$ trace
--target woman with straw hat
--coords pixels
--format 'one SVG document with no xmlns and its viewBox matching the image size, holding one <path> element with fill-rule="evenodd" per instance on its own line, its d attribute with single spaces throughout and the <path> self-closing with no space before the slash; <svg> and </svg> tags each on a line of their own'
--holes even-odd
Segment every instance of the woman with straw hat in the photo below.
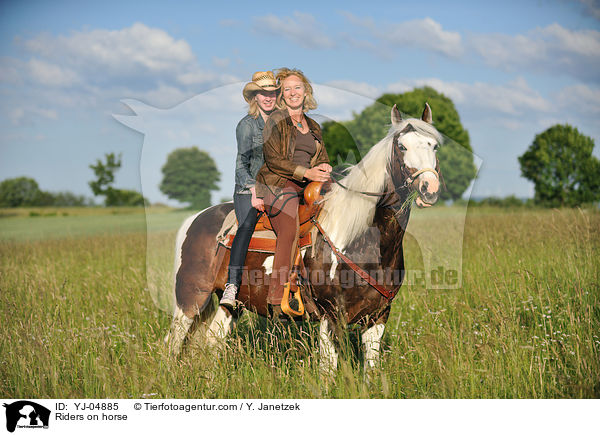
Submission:
<svg viewBox="0 0 600 435">
<path fill-rule="evenodd" d="M 238 150 L 236 161 L 234 203 L 235 212 L 238 223 L 238 228 L 231 249 L 227 283 L 220 304 L 227 307 L 234 307 L 236 295 L 242 280 L 242 273 L 250 240 L 257 222 L 260 211 L 264 211 L 264 201 L 256 196 L 255 186 L 257 173 L 264 163 L 263 154 L 263 128 L 270 113 L 275 110 L 279 87 L 271 71 L 254 73 L 250 82 L 246 84 L 243 90 L 243 97 L 249 105 L 248 113 L 238 124 L 236 130 L 237 146 Z"/>
</svg>

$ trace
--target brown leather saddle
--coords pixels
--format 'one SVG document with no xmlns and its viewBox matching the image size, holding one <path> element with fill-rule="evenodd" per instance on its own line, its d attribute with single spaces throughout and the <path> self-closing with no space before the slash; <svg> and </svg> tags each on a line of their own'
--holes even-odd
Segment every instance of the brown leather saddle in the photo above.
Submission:
<svg viewBox="0 0 600 435">
<path fill-rule="evenodd" d="M 300 227 L 299 236 L 301 238 L 307 235 L 313 226 L 311 218 L 317 215 L 322 206 L 320 201 L 323 198 L 321 194 L 324 183 L 322 182 L 310 182 L 305 188 L 303 192 L 303 197 L 304 201 L 299 206 L 298 211 L 299 223 Z M 266 230 L 271 230 L 273 229 L 270 221 L 266 213 L 263 213 L 256 226 L 255 231 Z"/>
<path fill-rule="evenodd" d="M 324 182 L 311 182 L 305 188 L 303 192 L 303 200 L 299 206 L 298 210 L 299 224 L 299 247 L 303 248 L 311 245 L 312 243 L 310 232 L 314 225 L 311 220 L 313 217 L 317 216 L 322 207 L 321 199 Z M 248 249 L 252 251 L 275 253 L 276 239 L 273 232 L 273 228 L 267 213 L 263 213 L 256 225 L 255 230 Z M 235 236 L 235 232 L 229 232 L 226 236 L 223 245 L 228 248 L 231 248 Z"/>
</svg>

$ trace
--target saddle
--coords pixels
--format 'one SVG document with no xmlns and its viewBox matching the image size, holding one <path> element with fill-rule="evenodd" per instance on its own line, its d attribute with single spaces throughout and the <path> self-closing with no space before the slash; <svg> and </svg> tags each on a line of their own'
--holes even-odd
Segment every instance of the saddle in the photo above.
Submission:
<svg viewBox="0 0 600 435">
<path fill-rule="evenodd" d="M 312 243 L 310 231 L 314 225 L 311 220 L 318 215 L 322 207 L 320 200 L 324 197 L 321 194 L 324 182 L 311 182 L 305 188 L 303 192 L 301 203 L 298 210 L 299 224 L 299 247 L 300 249 L 310 246 Z M 271 223 L 267 214 L 263 213 L 259 219 L 255 228 L 248 250 L 256 252 L 274 253 L 276 245 L 276 237 Z M 233 209 L 225 220 L 217 236 L 217 242 L 227 248 L 231 248 L 237 229 L 237 223 Z"/>
<path fill-rule="evenodd" d="M 311 291 L 307 273 L 302 259 L 301 250 L 312 245 L 311 234 L 310 232 L 314 225 L 312 220 L 316 218 L 321 210 L 323 182 L 310 182 L 304 190 L 301 203 L 298 210 L 299 224 L 299 237 L 290 280 L 284 287 L 284 293 L 281 305 L 283 312 L 291 316 L 303 316 L 304 308 L 302 293 L 307 303 L 308 312 L 316 312 L 317 308 L 311 300 Z M 274 253 L 276 246 L 276 237 L 271 223 L 267 214 L 263 213 L 257 224 L 249 245 L 248 251 L 268 253 Z M 218 244 L 230 250 L 237 230 L 237 223 L 233 209 L 226 218 L 217 236 Z"/>
<path fill-rule="evenodd" d="M 322 197 L 321 193 L 323 188 L 324 182 L 311 182 L 304 188 L 303 195 L 304 201 L 300 204 L 298 209 L 299 225 L 299 237 L 301 238 L 306 236 L 310 231 L 313 226 L 311 219 L 319 213 L 322 207 L 320 201 Z M 271 223 L 266 213 L 263 213 L 256 225 L 255 231 L 266 230 L 273 230 Z"/>
</svg>

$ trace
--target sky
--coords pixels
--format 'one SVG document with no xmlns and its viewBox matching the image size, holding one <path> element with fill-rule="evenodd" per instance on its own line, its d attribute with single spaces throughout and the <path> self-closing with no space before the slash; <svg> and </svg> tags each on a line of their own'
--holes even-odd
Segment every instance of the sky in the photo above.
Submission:
<svg viewBox="0 0 600 435">
<path fill-rule="evenodd" d="M 288 67 L 302 69 L 315 86 L 317 120 L 347 120 L 386 92 L 401 93 L 427 84 L 453 100 L 481 168 L 472 188 L 472 196 L 533 196 L 533 185 L 520 176 L 518 160 L 537 135 L 556 123 L 569 123 L 598 143 L 600 136 L 600 2 L 596 0 L 544 0 L 492 2 L 402 1 L 272 3 L 129 1 L 4 1 L 0 2 L 0 180 L 21 176 L 33 177 L 44 191 L 68 191 L 92 197 L 88 182 L 94 178 L 89 165 L 111 152 L 122 155 L 122 168 L 116 173 L 115 187 L 140 190 L 150 201 L 173 204 L 158 189 L 167 155 L 176 148 L 196 146 L 210 153 L 222 174 L 219 191 L 213 193 L 213 202 L 232 196 L 235 153 L 235 125 L 247 113 L 241 90 L 255 71 Z"/>
</svg>

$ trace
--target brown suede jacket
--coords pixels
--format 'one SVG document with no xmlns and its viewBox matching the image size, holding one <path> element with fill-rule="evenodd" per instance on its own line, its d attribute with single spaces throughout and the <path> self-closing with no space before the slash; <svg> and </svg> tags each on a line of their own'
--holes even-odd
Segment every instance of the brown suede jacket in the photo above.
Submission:
<svg viewBox="0 0 600 435">
<path fill-rule="evenodd" d="M 305 172 L 309 169 L 292 162 L 295 149 L 296 138 L 298 130 L 294 125 L 287 109 L 283 108 L 272 112 L 265 125 L 263 132 L 263 152 L 265 163 L 259 171 L 256 178 L 256 191 L 257 197 L 264 198 L 268 190 L 277 195 L 289 179 L 303 182 Z M 317 122 L 305 115 L 309 129 L 315 139 L 316 145 L 316 151 L 310 162 L 311 168 L 330 161 L 322 139 L 321 128 Z"/>
</svg>

